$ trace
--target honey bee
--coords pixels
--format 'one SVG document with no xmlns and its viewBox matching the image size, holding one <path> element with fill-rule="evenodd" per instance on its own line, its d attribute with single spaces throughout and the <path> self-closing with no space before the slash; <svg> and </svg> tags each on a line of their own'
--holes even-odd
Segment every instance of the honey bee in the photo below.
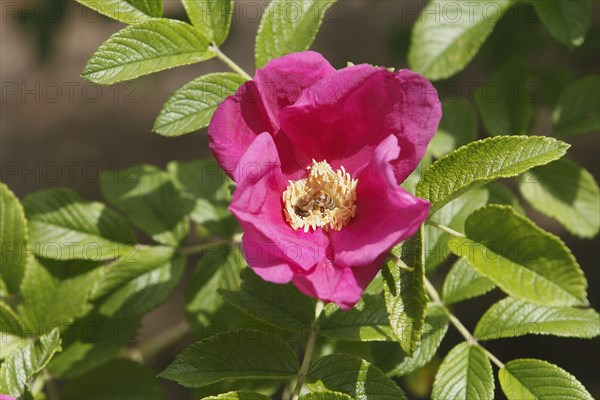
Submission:
<svg viewBox="0 0 600 400">
<path fill-rule="evenodd" d="M 336 205 L 334 200 L 327 192 L 323 191 L 319 188 L 315 188 L 298 200 L 294 206 L 294 210 L 297 215 L 301 217 L 307 217 L 310 215 L 310 211 L 319 211 L 323 213 L 327 210 L 331 210 L 335 209 Z"/>
</svg>

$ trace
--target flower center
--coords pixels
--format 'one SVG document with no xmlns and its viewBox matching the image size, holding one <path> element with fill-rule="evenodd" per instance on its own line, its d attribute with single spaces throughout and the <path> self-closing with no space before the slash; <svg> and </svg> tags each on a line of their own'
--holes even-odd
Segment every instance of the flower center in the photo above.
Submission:
<svg viewBox="0 0 600 400">
<path fill-rule="evenodd" d="M 335 172 L 326 161 L 317 162 L 313 159 L 313 165 L 307 167 L 308 178 L 291 182 L 283 193 L 284 212 L 287 221 L 294 230 L 302 229 L 307 233 L 311 227 L 314 231 L 318 226 L 326 230 L 330 228 L 340 231 L 354 216 L 356 211 L 356 189 L 358 180 L 352 178 L 346 171 L 343 166 Z"/>
</svg>

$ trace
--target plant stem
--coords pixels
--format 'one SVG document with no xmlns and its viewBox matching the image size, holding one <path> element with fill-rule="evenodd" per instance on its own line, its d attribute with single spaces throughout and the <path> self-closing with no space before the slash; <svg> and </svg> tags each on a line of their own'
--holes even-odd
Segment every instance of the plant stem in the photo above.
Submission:
<svg viewBox="0 0 600 400">
<path fill-rule="evenodd" d="M 438 223 L 438 222 L 428 219 L 424 222 L 429 225 L 437 228 L 446 232 L 453 236 L 461 238 L 465 238 L 467 236 L 462 233 L 455 230 L 444 225 Z"/>
<path fill-rule="evenodd" d="M 474 337 L 470 332 L 455 315 L 451 313 L 447 306 L 444 304 L 439 294 L 435 288 L 429 280 L 426 277 L 424 282 L 426 290 L 432 301 L 436 303 L 445 308 L 449 316 L 449 319 L 452 324 L 465 339 L 468 343 L 476 344 L 481 347 L 489 359 L 499 368 L 503 368 L 504 364 L 494 355 L 486 349 L 480 344 L 477 341 Z"/>
<path fill-rule="evenodd" d="M 189 332 L 189 324 L 184 320 L 169 329 L 162 332 L 141 345 L 139 351 L 143 360 L 151 359 L 155 356 L 182 339 Z"/>
<path fill-rule="evenodd" d="M 311 326 L 308 337 L 305 353 L 301 367 L 297 375 L 297 380 L 295 388 L 290 399 L 293 400 L 298 400 L 306 375 L 308 371 L 318 336 L 318 319 L 324 307 L 323 302 L 319 300 L 316 305 L 315 312 L 315 318 Z"/>
<path fill-rule="evenodd" d="M 209 48 L 215 53 L 217 58 L 218 58 L 223 62 L 231 69 L 235 72 L 243 76 L 248 80 L 252 80 L 252 77 L 246 72 L 238 65 L 221 51 L 219 47 L 215 44 L 212 44 Z"/>
</svg>

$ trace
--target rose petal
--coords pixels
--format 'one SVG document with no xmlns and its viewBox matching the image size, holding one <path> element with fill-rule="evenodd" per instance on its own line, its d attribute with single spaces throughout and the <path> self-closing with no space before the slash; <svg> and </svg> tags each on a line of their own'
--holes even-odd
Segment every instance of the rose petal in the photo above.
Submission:
<svg viewBox="0 0 600 400">
<path fill-rule="evenodd" d="M 402 182 L 417 166 L 437 128 L 441 115 L 441 108 L 436 91 L 426 79 L 410 71 L 404 70 L 397 73 L 367 65 L 357 65 L 340 70 L 320 80 L 312 87 L 305 90 L 295 104 L 285 108 L 279 113 L 279 124 L 294 146 L 297 159 L 313 158 L 319 161 L 326 159 L 333 165 L 343 164 L 350 173 L 370 159 L 369 153 L 386 137 L 391 134 L 397 137 L 402 152 L 394 163 L 396 176 Z M 289 160 L 282 158 L 284 164 Z"/>
<path fill-rule="evenodd" d="M 285 107 L 295 103 L 305 89 L 309 88 L 322 78 L 335 72 L 336 71 L 322 55 L 316 52 L 310 51 L 294 53 L 273 60 L 262 68 L 257 70 L 254 79 L 259 88 L 266 106 L 270 113 L 272 119 L 276 120 L 280 110 Z"/>
<path fill-rule="evenodd" d="M 313 231 L 306 233 L 300 230 L 293 230 L 284 219 L 282 199 L 282 194 L 288 183 L 284 178 L 281 172 L 279 159 L 273 139 L 269 133 L 263 133 L 251 144 L 239 163 L 236 172 L 238 178 L 238 185 L 233 197 L 230 209 L 240 222 L 245 232 L 257 232 L 261 236 L 252 236 L 246 240 L 265 241 L 260 243 L 253 243 L 263 249 L 268 247 L 269 251 L 263 253 L 249 263 L 250 267 L 254 264 L 261 268 L 266 265 L 277 265 L 288 263 L 293 267 L 308 269 L 323 259 L 328 240 L 324 233 L 320 230 Z"/>
<path fill-rule="evenodd" d="M 356 215 L 341 231 L 330 231 L 329 237 L 335 252 L 335 263 L 343 266 L 354 267 L 370 264 L 383 254 L 387 253 L 395 244 L 413 235 L 426 218 L 429 208 L 429 202 L 413 196 L 397 185 L 390 161 L 397 158 L 399 150 L 396 137 L 390 134 L 375 150 L 374 157 L 369 165 L 358 172 Z"/>
<path fill-rule="evenodd" d="M 237 181 L 234 172 L 240 159 L 252 142 L 256 139 L 257 135 L 263 132 L 275 133 L 277 129 L 274 123 L 270 118 L 261 97 L 256 83 L 250 81 L 242 85 L 236 94 L 227 98 L 217 109 L 214 114 L 208 128 L 209 146 L 216 160 L 231 178 Z"/>
</svg>

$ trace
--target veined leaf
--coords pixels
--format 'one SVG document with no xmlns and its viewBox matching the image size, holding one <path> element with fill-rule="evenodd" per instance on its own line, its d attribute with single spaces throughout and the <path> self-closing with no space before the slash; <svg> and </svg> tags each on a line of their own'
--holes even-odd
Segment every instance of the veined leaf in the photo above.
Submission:
<svg viewBox="0 0 600 400">
<path fill-rule="evenodd" d="M 539 0 L 531 0 L 540 19 L 552 36 L 562 43 L 569 47 L 578 47 L 582 45 L 584 41 L 591 24 L 592 8 L 592 0 L 580 0 L 576 1 L 568 0 L 555 0 L 551 1 Z"/>
<path fill-rule="evenodd" d="M 483 349 L 479 346 L 463 342 L 450 351 L 441 364 L 437 373 L 433 387 L 432 396 L 432 400 L 468 400 L 491 399 L 494 397 L 494 379 L 491 364 Z"/>
<path fill-rule="evenodd" d="M 476 211 L 468 217 L 465 225 L 466 239 L 455 238 L 450 241 L 450 248 L 457 255 L 464 256 L 477 271 L 491 280 L 507 293 L 514 297 L 543 305 L 587 305 L 586 292 L 587 282 L 577 262 L 565 244 L 557 237 L 541 229 L 528 219 L 518 214 L 508 206 L 490 205 Z"/>
<path fill-rule="evenodd" d="M 563 158 L 541 167 L 531 170 L 525 178 L 519 181 L 519 188 L 523 196 L 529 203 L 533 207 L 540 212 L 558 221 L 573 234 L 583 238 L 590 238 L 595 236 L 600 229 L 600 190 L 593 175 L 572 161 Z"/>
<path fill-rule="evenodd" d="M 565 135 L 575 135 L 596 132 L 600 132 L 600 75 L 595 74 L 585 76 L 570 84 L 561 95 L 556 108 L 553 114 L 554 134 Z"/>
<path fill-rule="evenodd" d="M 221 333 L 198 342 L 184 350 L 167 369 L 160 373 L 159 377 L 175 381 L 186 387 L 200 387 L 223 380 L 247 378 L 254 379 L 279 379 L 288 378 L 295 375 L 300 367 L 295 354 L 291 348 L 279 338 L 261 331 L 245 330 L 238 330 Z"/>
<path fill-rule="evenodd" d="M 62 335 L 62 344 L 63 350 L 54 357 L 47 367 L 53 377 L 65 379 L 72 379 L 82 375 L 114 358 L 124 345 L 134 340 L 140 327 L 140 321 L 135 319 L 123 320 L 106 318 L 94 312 L 81 319 L 76 320 Z"/>
<path fill-rule="evenodd" d="M 427 170 L 417 187 L 417 196 L 427 199 L 432 203 L 430 213 L 432 214 L 444 205 L 467 191 L 496 179 L 516 176 L 534 167 L 546 164 L 563 156 L 569 147 L 566 143 L 549 137 L 529 136 L 497 136 L 468 144 L 438 160 Z"/>
<path fill-rule="evenodd" d="M 319 359 L 311 365 L 307 375 L 307 383 L 312 390 L 317 391 L 327 390 L 340 392 L 348 395 L 355 400 L 399 400 L 406 399 L 404 392 L 389 378 L 380 370 L 373 365 L 362 359 L 342 354 L 332 354 Z"/>
<path fill-rule="evenodd" d="M 174 249 L 167 247 L 140 247 L 139 251 L 129 257 L 120 259 L 102 269 L 102 273 L 97 284 L 94 288 L 94 299 L 102 299 L 99 308 L 100 313 L 108 317 L 131 318 L 140 316 L 155 308 L 166 300 L 181 278 L 185 265 L 185 257 L 174 255 Z"/>
<path fill-rule="evenodd" d="M 334 339 L 350 341 L 397 341 L 389 321 L 385 301 L 380 292 L 378 295 L 370 294 L 365 294 L 356 306 L 346 312 L 341 310 L 333 303 L 327 304 L 319 320 L 319 334 Z"/>
<path fill-rule="evenodd" d="M 509 297 L 494 304 L 483 316 L 477 324 L 474 334 L 477 339 L 484 340 L 521 336 L 527 334 L 542 334 L 568 337 L 591 338 L 600 335 L 600 315 L 592 309 L 583 309 L 568 307 L 551 307 L 529 303 Z"/>
<path fill-rule="evenodd" d="M 76 0 L 83 5 L 109 17 L 128 24 L 133 24 L 144 21 L 148 19 L 161 17 L 163 12 L 163 4 L 162 0 Z"/>
<path fill-rule="evenodd" d="M 0 182 L 0 263 L 2 267 L 0 270 L 0 279 L 6 286 L 9 291 L 13 293 L 17 292 L 24 275 L 26 259 L 27 229 L 27 224 L 24 211 L 19 201 L 9 188 L 4 183 Z"/>
<path fill-rule="evenodd" d="M 174 161 L 167 164 L 167 169 L 174 180 L 178 189 L 194 199 L 195 205 L 189 217 L 197 224 L 198 234 L 203 237 L 219 236 L 225 238 L 231 238 L 239 225 L 231 212 L 227 209 L 231 201 L 231 188 L 233 182 L 214 160 L 196 160 L 185 162 Z"/>
<path fill-rule="evenodd" d="M 328 391 L 322 391 L 320 392 L 315 392 L 309 393 L 301 397 L 300 400 L 354 400 L 349 396 L 343 393 Z"/>
<path fill-rule="evenodd" d="M 222 298 L 218 293 L 218 288 L 237 290 L 241 284 L 240 273 L 242 269 L 246 264 L 240 251 L 235 247 L 224 244 L 208 247 L 205 255 L 198 263 L 185 289 L 186 310 L 187 318 L 190 323 L 193 332 L 201 337 L 205 336 L 202 327 L 214 324 L 214 316 L 223 308 L 224 302 Z M 231 314 L 228 319 L 231 321 Z"/>
<path fill-rule="evenodd" d="M 115 259 L 132 251 L 135 238 L 127 222 L 115 212 L 102 203 L 85 201 L 72 191 L 67 189 L 46 189 L 26 196 L 23 202 L 29 223 L 29 244 L 34 254 L 41 257 L 60 260 L 70 260 L 77 259 L 95 261 Z"/>
<path fill-rule="evenodd" d="M 191 25 L 180 21 L 169 19 L 150 19 L 123 29 L 112 36 L 103 44 L 99 48 L 86 65 L 82 74 L 84 78 L 98 84 L 108 85 L 171 68 L 198 62 L 214 57 L 215 53 L 210 49 L 207 39 L 196 29 Z"/>
<path fill-rule="evenodd" d="M 68 381 L 64 389 L 63 398 L 68 399 L 78 399 L 101 400 L 108 399 L 131 400 L 158 400 L 165 399 L 165 395 L 159 381 L 152 370 L 131 360 L 121 359 L 115 359 L 98 367 L 82 376 Z"/>
<path fill-rule="evenodd" d="M 174 93 L 163 106 L 154 124 L 153 131 L 164 136 L 178 136 L 196 131 L 208 125 L 216 109 L 223 101 L 227 97 L 234 94 L 241 84 L 247 79 L 237 73 L 214 73 L 202 76 L 186 84 Z"/>
<path fill-rule="evenodd" d="M 414 26 L 408 56 L 409 67 L 413 70 L 432 80 L 437 80 L 447 78 L 462 70 L 474 57 L 479 49 L 493 30 L 496 24 L 507 10 L 514 2 L 510 0 L 489 0 L 477 2 L 462 1 L 454 2 L 450 6 L 443 0 L 431 0 L 425 7 Z"/>
<path fill-rule="evenodd" d="M 5 334 L 16 336 L 24 336 L 25 334 L 22 323 L 20 319 L 15 313 L 9 305 L 0 300 L 0 333 Z"/>
<path fill-rule="evenodd" d="M 384 370 L 388 375 L 395 376 L 402 376 L 422 367 L 432 360 L 436 353 L 442 340 L 446 333 L 449 321 L 447 311 L 442 307 L 433 303 L 428 303 L 423 332 L 420 342 L 413 354 L 410 356 L 403 352 L 400 346 L 390 343 L 372 343 L 372 354 L 374 359 L 374 363 Z"/>
<path fill-rule="evenodd" d="M 177 190 L 171 176 L 166 172 L 145 164 L 118 171 L 103 171 L 101 175 L 101 185 L 102 191 L 107 200 L 123 211 L 133 223 L 160 243 L 175 247 L 181 244 L 187 236 L 189 228 L 189 222 L 188 215 L 194 206 L 193 200 L 183 196 L 181 192 Z"/>
<path fill-rule="evenodd" d="M 259 393 L 247 392 L 229 392 L 227 393 L 221 394 L 217 396 L 212 396 L 203 398 L 202 400 L 271 400 L 270 398 L 264 395 Z"/>
<path fill-rule="evenodd" d="M 27 264 L 26 270 L 21 289 L 23 302 L 17 307 L 28 332 L 33 332 L 37 335 L 43 334 L 45 330 L 59 326 L 63 331 L 77 318 L 84 316 L 91 311 L 92 307 L 90 303 L 92 288 L 99 275 L 98 263 L 76 261 L 62 262 L 48 260 L 39 260 L 30 255 Z"/>
<path fill-rule="evenodd" d="M 309 329 L 315 317 L 314 304 L 312 300 L 298 291 L 291 283 L 286 285 L 269 283 L 260 278 L 251 269 L 247 268 L 242 271 L 242 284 L 238 291 L 222 289 L 219 290 L 220 295 L 227 301 L 246 313 L 269 324 L 282 329 L 294 331 Z"/>
<path fill-rule="evenodd" d="M 257 67 L 261 67 L 276 58 L 295 52 L 307 50 L 313 42 L 322 23 L 327 9 L 337 1 L 335 0 L 279 0 L 270 2 L 262 17 L 256 39 L 255 62 Z"/>
<path fill-rule="evenodd" d="M 574 399 L 589 400 L 594 400 L 589 393 L 577 379 L 567 372 L 557 366 L 542 360 L 532 359 L 518 359 L 508 362 L 499 372 L 499 378 L 501 387 L 509 400 L 537 400 L 541 399 L 548 400 Z"/>
<path fill-rule="evenodd" d="M 490 280 L 480 274 L 477 270 L 470 266 L 466 258 L 462 256 L 453 266 L 450 270 L 445 279 L 442 291 L 442 296 L 446 304 L 455 303 L 482 295 L 493 289 L 496 285 Z"/>
<path fill-rule="evenodd" d="M 54 328 L 51 332 L 38 338 L 34 341 L 24 340 L 20 340 L 18 345 L 8 356 L 0 366 L 0 388 L 2 388 L 2 393 L 13 397 L 18 398 L 26 391 L 29 380 L 34 376 L 44 369 L 55 353 L 61 349 L 60 333 L 58 328 Z"/>
<path fill-rule="evenodd" d="M 533 117 L 533 103 L 527 92 L 529 80 L 529 71 L 521 64 L 514 62 L 509 64 L 498 73 L 494 74 L 484 86 L 477 89 L 475 93 L 475 101 L 487 132 L 492 136 L 501 135 L 507 135 L 526 134 L 531 124 Z"/>
<path fill-rule="evenodd" d="M 422 238 L 423 230 L 422 229 L 410 239 L 402 244 L 400 257 L 407 266 L 415 270 L 410 271 L 400 267 L 395 259 L 399 256 L 392 251 L 393 256 L 387 263 L 382 272 L 384 280 L 384 291 L 389 320 L 393 331 L 402 349 L 406 354 L 411 355 L 415 350 L 422 335 L 427 304 L 427 298 L 424 285 L 424 259 Z"/>
<path fill-rule="evenodd" d="M 442 104 L 442 117 L 439 127 L 428 148 L 432 153 L 435 158 L 439 158 L 452 151 L 476 139 L 477 135 L 477 115 L 475 110 L 471 104 L 465 100 L 461 99 L 455 101 L 444 101 Z"/>
<path fill-rule="evenodd" d="M 182 0 L 182 1 L 190 20 L 196 28 L 202 32 L 209 42 L 219 45 L 224 42 L 228 35 L 231 23 L 233 6 L 233 0 Z"/>
</svg>

